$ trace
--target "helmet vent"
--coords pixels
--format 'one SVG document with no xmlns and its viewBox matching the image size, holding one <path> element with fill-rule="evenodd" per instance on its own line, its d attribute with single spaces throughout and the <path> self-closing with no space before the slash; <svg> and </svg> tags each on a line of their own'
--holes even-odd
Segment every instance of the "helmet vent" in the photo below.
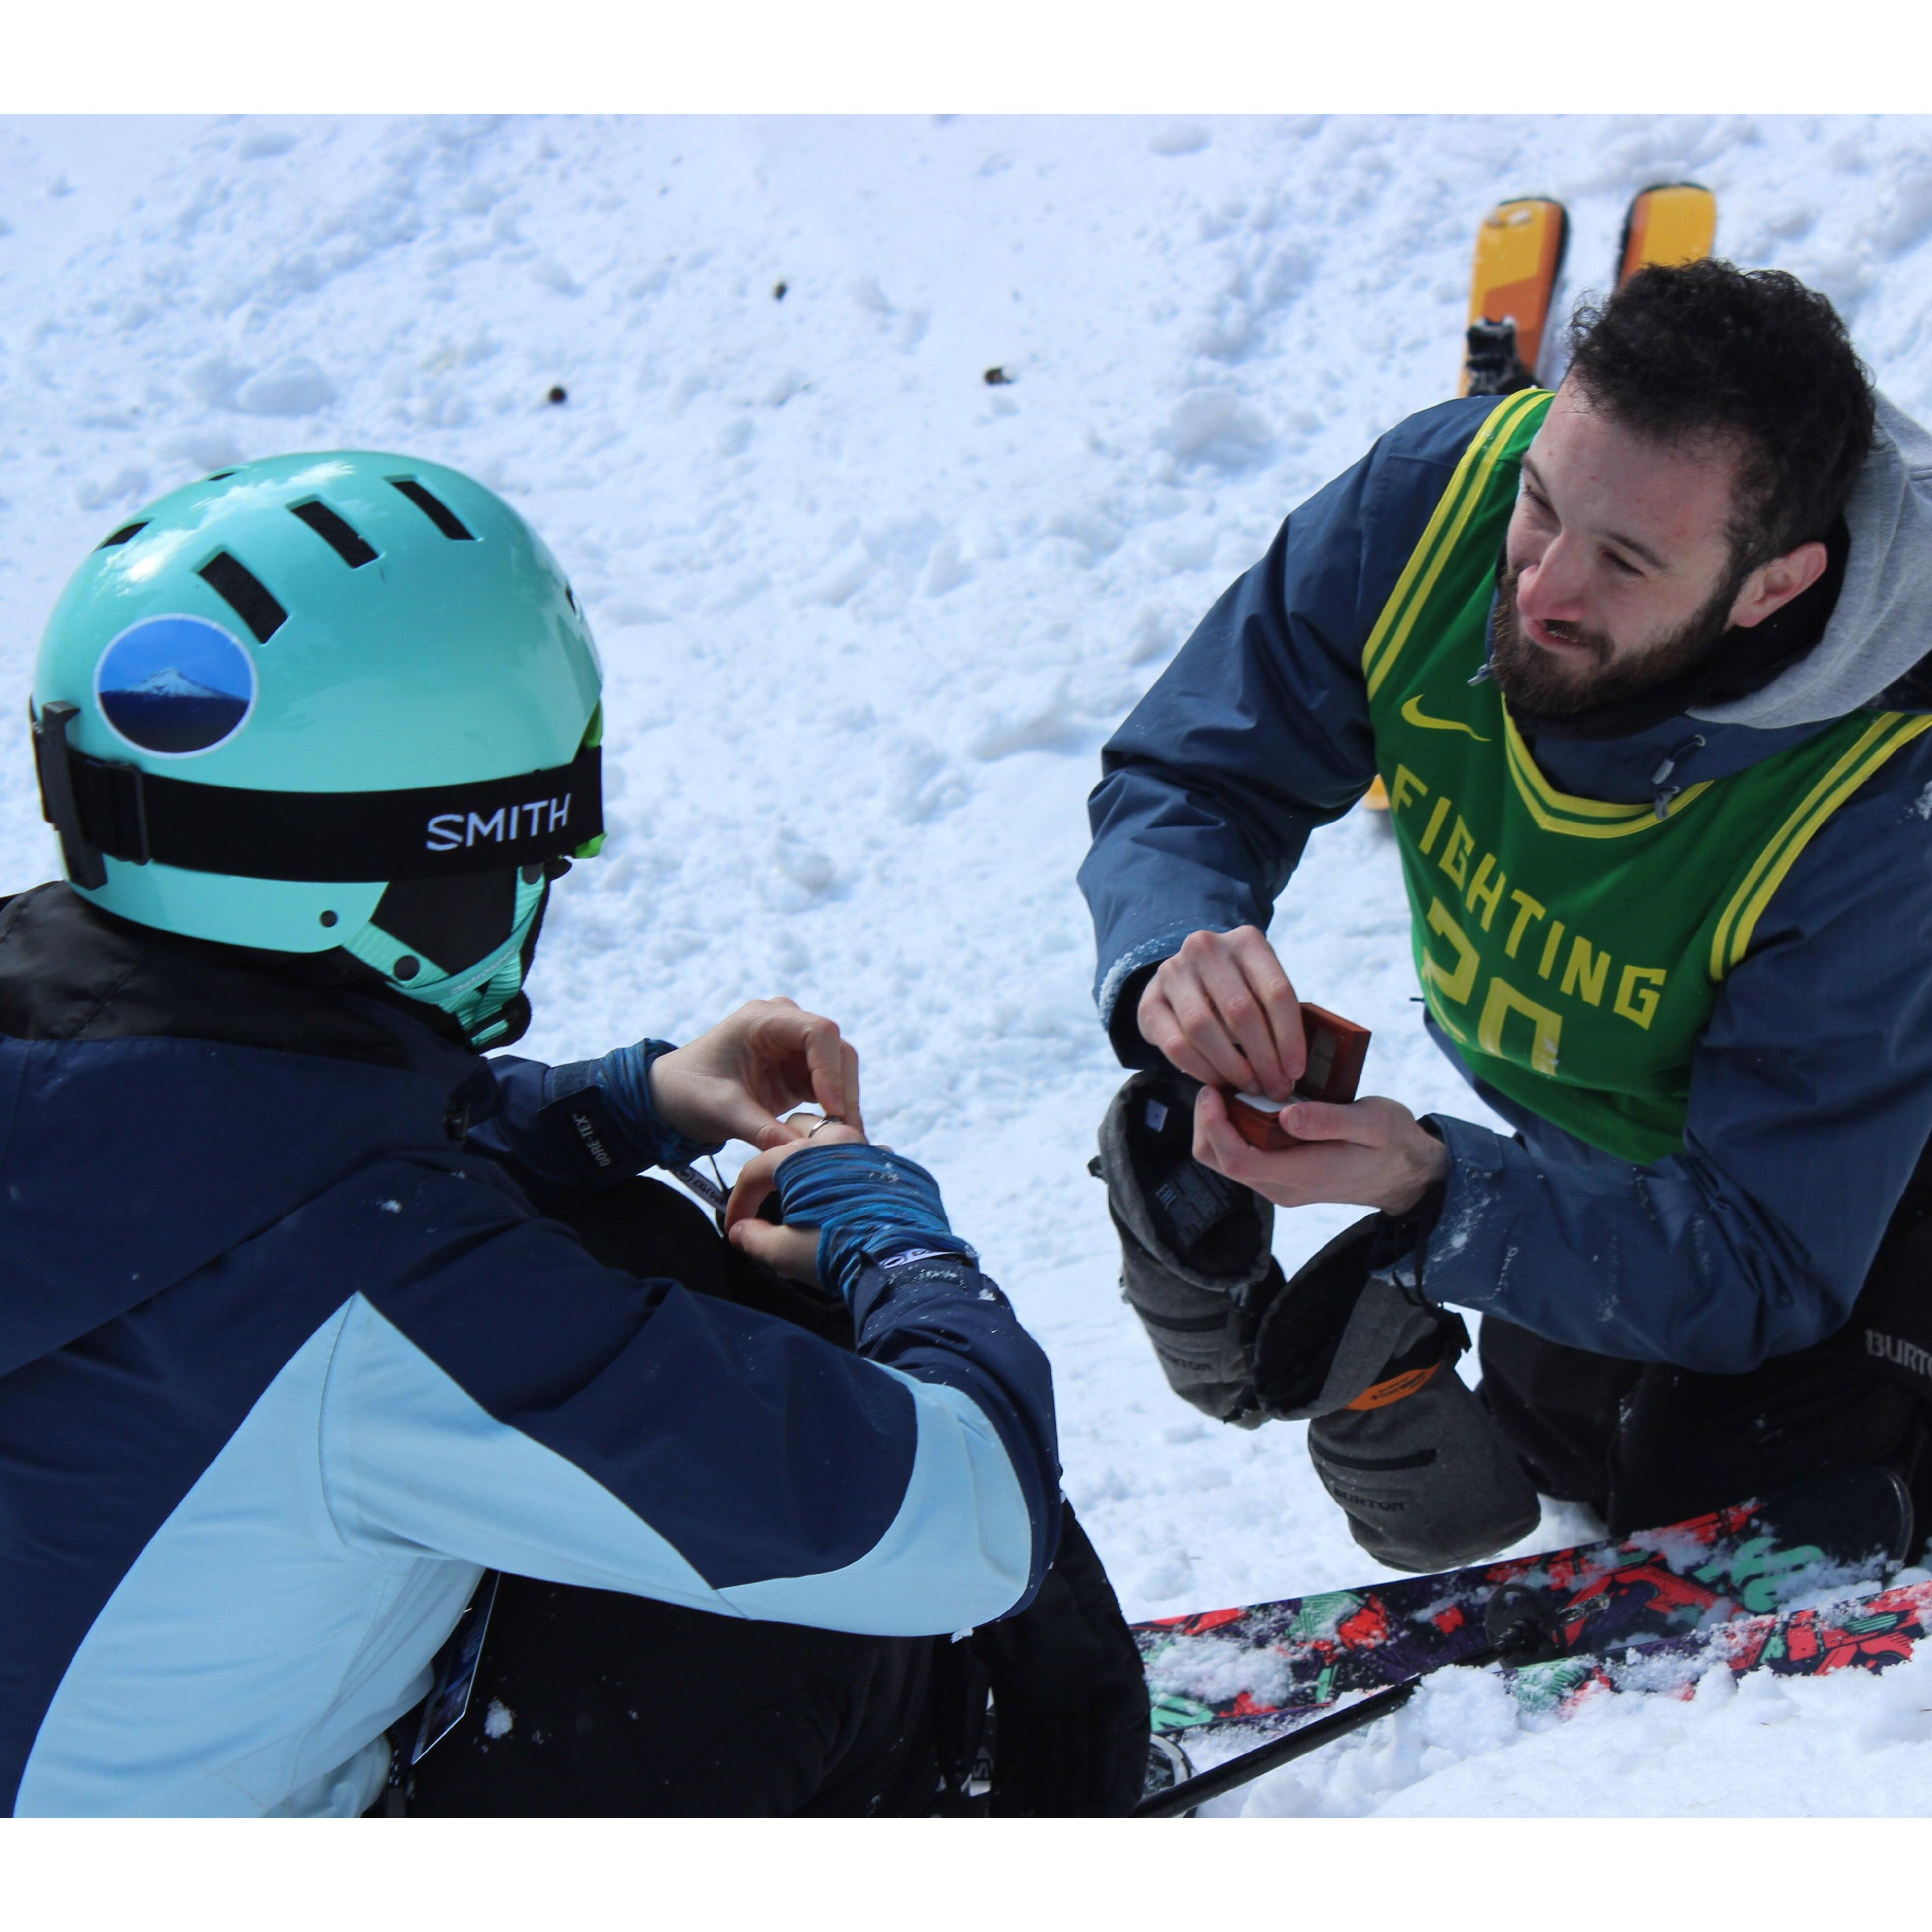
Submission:
<svg viewBox="0 0 1932 1932">
<path fill-rule="evenodd" d="M 286 620 L 286 611 L 254 574 L 227 552 L 218 552 L 197 573 L 232 608 L 260 642 L 266 644 Z"/>
<path fill-rule="evenodd" d="M 358 568 L 376 560 L 378 553 L 340 516 L 319 500 L 292 506 L 292 512 L 329 544 L 351 568 Z"/>
<path fill-rule="evenodd" d="M 96 548 L 102 549 L 123 545 L 148 526 L 146 520 L 138 520 L 122 526 L 106 537 Z"/>
<path fill-rule="evenodd" d="M 389 478 L 393 486 L 423 512 L 446 537 L 453 541 L 475 541 L 473 534 L 446 506 L 412 478 Z"/>
</svg>

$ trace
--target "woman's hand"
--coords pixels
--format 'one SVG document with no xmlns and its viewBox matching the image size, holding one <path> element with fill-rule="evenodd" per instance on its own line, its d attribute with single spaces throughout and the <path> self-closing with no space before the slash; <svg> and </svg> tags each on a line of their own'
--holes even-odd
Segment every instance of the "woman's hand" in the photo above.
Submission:
<svg viewBox="0 0 1932 1932">
<path fill-rule="evenodd" d="M 759 1208 L 775 1190 L 774 1177 L 778 1165 L 807 1145 L 865 1143 L 863 1132 L 849 1125 L 834 1124 L 820 1126 L 816 1132 L 771 1147 L 749 1162 L 738 1175 L 725 1209 L 725 1234 L 735 1246 L 789 1279 L 820 1286 L 817 1262 L 819 1231 L 816 1226 L 778 1226 L 758 1218 Z"/>
<path fill-rule="evenodd" d="M 1196 1160 L 1284 1207 L 1338 1202 L 1378 1208 L 1394 1215 L 1408 1211 L 1448 1169 L 1448 1150 L 1406 1107 L 1387 1098 L 1369 1097 L 1344 1105 L 1302 1100 L 1283 1107 L 1279 1116 L 1282 1129 L 1310 1144 L 1268 1153 L 1257 1149 L 1241 1136 L 1228 1118 L 1226 1099 L 1214 1086 L 1204 1086 L 1196 1100 L 1193 1153 Z"/>
<path fill-rule="evenodd" d="M 777 1117 L 809 1100 L 862 1132 L 857 1055 L 832 1021 L 805 1012 L 788 998 L 751 1001 L 688 1044 L 653 1061 L 650 1069 L 650 1100 L 661 1120 L 691 1141 L 705 1144 L 735 1138 L 765 1150 L 796 1144 L 806 1127 L 785 1124 Z"/>
</svg>

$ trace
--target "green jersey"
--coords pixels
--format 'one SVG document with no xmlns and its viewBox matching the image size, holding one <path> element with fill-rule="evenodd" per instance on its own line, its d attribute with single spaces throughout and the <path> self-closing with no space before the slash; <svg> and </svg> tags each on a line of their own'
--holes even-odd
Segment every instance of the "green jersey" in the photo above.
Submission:
<svg viewBox="0 0 1932 1932">
<path fill-rule="evenodd" d="M 1758 920 L 1791 866 L 1828 817 L 1900 748 L 1932 725 L 1932 716 L 1859 711 L 1738 773 L 1689 786 L 1661 806 L 1606 802 L 1561 793 L 1540 770 L 1493 680 L 1480 680 L 1497 559 L 1516 497 L 1520 461 L 1549 407 L 1549 392 L 1529 390 L 1502 400 L 1468 446 L 1372 630 L 1363 656 L 1377 752 L 1411 903 L 1415 963 L 1429 1009 L 1474 1076 L 1557 1126 L 1619 1158 L 1648 1165 L 1682 1149 L 1693 1055 L 1726 974 L 1749 953 Z"/>
</svg>

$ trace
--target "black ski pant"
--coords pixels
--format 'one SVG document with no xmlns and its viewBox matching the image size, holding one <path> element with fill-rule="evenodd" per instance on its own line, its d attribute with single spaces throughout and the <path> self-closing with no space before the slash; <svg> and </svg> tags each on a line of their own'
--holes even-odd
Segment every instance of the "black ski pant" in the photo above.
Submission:
<svg viewBox="0 0 1932 1932">
<path fill-rule="evenodd" d="M 919 1815 L 931 1810 L 939 1782 L 932 1714 L 932 1640 L 883 1638 L 730 1618 L 620 1593 L 502 1577 L 464 1718 L 410 1773 L 404 1803 L 410 1816 L 632 1816 Z M 604 1263 L 778 1314 L 849 1346 L 851 1329 L 841 1303 L 786 1282 L 722 1241 L 700 1209 L 662 1184 L 641 1178 L 614 1186 L 559 1215 Z M 414 1713 L 396 1732 L 413 1736 Z"/>
<path fill-rule="evenodd" d="M 1482 1399 L 1544 1493 L 1590 1504 L 1616 1534 L 1670 1523 L 1753 1496 L 1764 1496 L 1832 1469 L 1866 1463 L 1893 1467 L 1912 1487 L 1922 1528 L 1932 1525 L 1925 1406 L 1911 1390 L 1868 1371 L 1837 1339 L 1770 1360 L 1742 1376 L 1706 1375 L 1666 1364 L 1636 1363 L 1551 1342 L 1494 1316 L 1483 1317 L 1479 1340 Z"/>
</svg>

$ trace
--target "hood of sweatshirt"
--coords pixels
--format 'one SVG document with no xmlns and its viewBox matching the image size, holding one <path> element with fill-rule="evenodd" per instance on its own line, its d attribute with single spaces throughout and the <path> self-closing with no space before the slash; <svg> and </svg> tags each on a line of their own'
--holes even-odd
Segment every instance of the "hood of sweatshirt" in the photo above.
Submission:
<svg viewBox="0 0 1932 1932">
<path fill-rule="evenodd" d="M 1816 642 L 1754 691 L 1722 703 L 1698 704 L 1645 729 L 1608 737 L 1568 736 L 1559 727 L 1534 737 L 1536 762 L 1558 788 L 1582 796 L 1624 803 L 1659 799 L 1692 783 L 1727 776 L 1776 754 L 1862 707 L 1932 710 L 1932 436 L 1882 395 L 1877 398 L 1876 437 L 1844 513 L 1848 544 L 1838 592 Z"/>
<path fill-rule="evenodd" d="M 1823 634 L 1812 649 L 1757 692 L 1690 715 L 1707 722 L 1770 730 L 1830 722 L 1863 706 L 1878 705 L 1932 652 L 1932 436 L 1881 394 L 1877 399 L 1877 438 L 1845 512 L 1850 542 L 1842 585 Z M 1932 709 L 1932 701 L 1923 701 L 1895 708 Z"/>
</svg>

